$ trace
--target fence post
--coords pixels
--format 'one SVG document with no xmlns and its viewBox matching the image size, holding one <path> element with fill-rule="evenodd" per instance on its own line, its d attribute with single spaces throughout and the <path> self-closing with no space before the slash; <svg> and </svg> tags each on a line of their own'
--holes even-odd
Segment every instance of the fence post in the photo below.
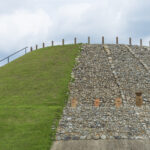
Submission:
<svg viewBox="0 0 150 150">
<path fill-rule="evenodd" d="M 118 37 L 116 37 L 116 44 L 118 44 Z"/>
<path fill-rule="evenodd" d="M 88 44 L 90 44 L 90 37 L 88 37 Z"/>
<path fill-rule="evenodd" d="M 149 42 L 149 48 L 150 46 L 150 40 Z"/>
<path fill-rule="evenodd" d="M 75 36 L 74 41 L 75 46 L 76 44 L 76 42 L 77 40 Z"/>
<path fill-rule="evenodd" d="M 43 43 L 43 48 L 45 48 L 45 43 Z"/>
<path fill-rule="evenodd" d="M 38 49 L 38 45 L 36 45 L 36 51 Z"/>
<path fill-rule="evenodd" d="M 140 39 L 140 46 L 142 46 L 142 39 Z"/>
<path fill-rule="evenodd" d="M 102 36 L 102 44 L 104 44 L 104 36 Z"/>
<path fill-rule="evenodd" d="M 64 47 L 64 39 L 62 39 L 62 44 Z"/>
<path fill-rule="evenodd" d="M 9 62 L 9 56 L 8 58 L 8 64 Z"/>
<path fill-rule="evenodd" d="M 132 40 L 130 36 L 129 40 L 129 44 L 131 47 L 132 43 Z"/>
<path fill-rule="evenodd" d="M 141 107 L 143 103 L 142 92 L 136 92 L 136 106 Z"/>
<path fill-rule="evenodd" d="M 51 42 L 52 46 L 54 46 L 54 41 Z"/>
<path fill-rule="evenodd" d="M 26 49 L 28 48 L 25 48 L 25 55 L 26 53 Z"/>
<path fill-rule="evenodd" d="M 31 46 L 30 49 L 31 53 L 33 50 Z"/>
</svg>

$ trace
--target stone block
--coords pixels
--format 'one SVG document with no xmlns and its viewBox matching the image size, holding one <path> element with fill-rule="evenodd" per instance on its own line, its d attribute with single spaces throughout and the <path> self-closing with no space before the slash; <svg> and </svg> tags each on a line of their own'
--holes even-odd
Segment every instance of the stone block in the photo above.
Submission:
<svg viewBox="0 0 150 150">
<path fill-rule="evenodd" d="M 122 103 L 122 99 L 120 98 L 116 98 L 115 100 L 115 104 L 117 108 L 121 107 Z"/>
<path fill-rule="evenodd" d="M 95 99 L 94 104 L 95 107 L 99 107 L 100 105 L 100 99 Z"/>
<path fill-rule="evenodd" d="M 136 92 L 136 106 L 141 107 L 143 103 L 142 94 L 142 92 Z"/>
<path fill-rule="evenodd" d="M 71 103 L 71 107 L 76 108 L 77 106 L 77 99 L 73 98 L 75 99 L 72 99 Z"/>
</svg>

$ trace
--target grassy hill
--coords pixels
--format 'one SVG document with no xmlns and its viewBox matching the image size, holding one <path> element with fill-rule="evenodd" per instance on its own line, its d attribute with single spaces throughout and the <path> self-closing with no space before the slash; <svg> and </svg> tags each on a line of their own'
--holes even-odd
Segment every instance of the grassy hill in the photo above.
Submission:
<svg viewBox="0 0 150 150">
<path fill-rule="evenodd" d="M 58 119 L 60 118 L 65 102 L 69 96 L 66 94 L 68 91 L 68 83 L 70 82 L 71 78 L 70 74 L 75 63 L 75 57 L 79 55 L 80 49 L 80 45 L 67 45 L 65 46 L 59 46 L 49 47 L 31 52 L 4 66 L 0 68 L 0 150 L 49 150 L 55 135 L 55 129 L 58 123 Z"/>
</svg>

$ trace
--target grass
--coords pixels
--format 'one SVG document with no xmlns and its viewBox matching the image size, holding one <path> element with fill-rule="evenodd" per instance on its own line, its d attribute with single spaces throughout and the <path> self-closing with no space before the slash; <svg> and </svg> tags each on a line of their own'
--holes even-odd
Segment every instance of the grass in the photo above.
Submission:
<svg viewBox="0 0 150 150">
<path fill-rule="evenodd" d="M 58 124 L 58 120 L 61 116 L 62 112 L 65 102 L 68 98 L 67 91 L 68 93 L 68 84 L 71 79 L 71 73 L 75 63 L 75 57 L 79 55 L 80 49 L 80 45 L 67 45 L 65 46 L 59 46 L 49 47 L 31 52 L 22 57 L 19 58 L 3 67 L 0 68 L 0 150 L 49 150 L 53 140 L 55 137 L 56 128 Z"/>
</svg>

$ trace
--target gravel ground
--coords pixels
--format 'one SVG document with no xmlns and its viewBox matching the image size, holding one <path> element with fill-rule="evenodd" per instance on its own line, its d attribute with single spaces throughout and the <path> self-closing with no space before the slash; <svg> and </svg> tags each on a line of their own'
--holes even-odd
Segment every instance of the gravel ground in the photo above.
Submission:
<svg viewBox="0 0 150 150">
<path fill-rule="evenodd" d="M 149 60 L 150 56 L 150 48 L 148 47 L 144 47 L 134 46 L 130 46 L 130 47 L 137 57 L 141 60 L 147 65 L 148 65 L 149 68 L 150 66 L 150 58 Z"/>
<path fill-rule="evenodd" d="M 96 140 L 101 139 L 150 139 L 150 74 L 149 72 L 150 52 L 148 48 L 134 46 L 118 45 L 83 45 L 80 57 L 75 60 L 77 60 L 77 64 L 73 70 L 72 74 L 72 78 L 74 78 L 74 82 L 70 83 L 69 87 L 70 93 L 68 102 L 65 108 L 57 130 L 56 140 L 88 140 L 92 139 Z M 135 92 L 141 91 L 143 99 L 143 106 L 138 108 L 135 104 Z M 116 108 L 115 103 L 115 98 L 121 98 L 122 104 L 120 108 Z M 76 109 L 71 107 L 71 101 L 75 98 L 78 101 Z M 94 99 L 100 99 L 100 106 L 95 108 L 94 104 Z"/>
</svg>

